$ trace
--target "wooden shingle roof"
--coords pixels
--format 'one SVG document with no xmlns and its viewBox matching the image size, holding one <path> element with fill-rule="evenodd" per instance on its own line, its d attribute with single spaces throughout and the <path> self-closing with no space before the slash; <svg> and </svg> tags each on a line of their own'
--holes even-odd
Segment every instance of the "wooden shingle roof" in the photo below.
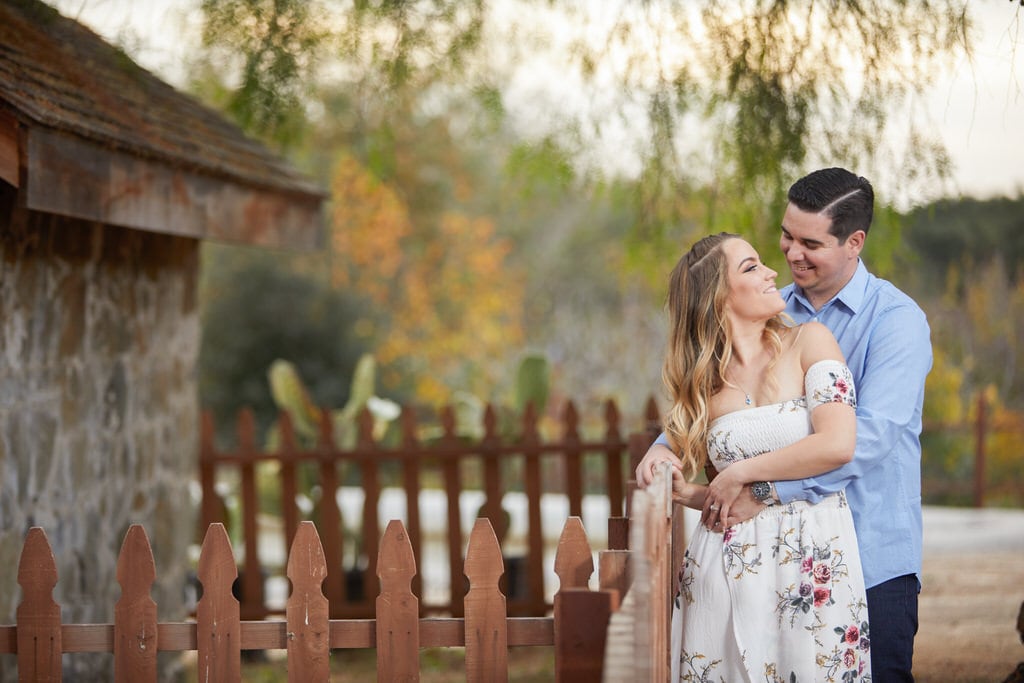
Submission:
<svg viewBox="0 0 1024 683">
<path fill-rule="evenodd" d="M 87 28 L 37 0 L 0 0 L 0 177 L 26 193 L 29 208 L 161 232 L 274 246 L 312 248 L 320 242 L 324 190 L 217 113 L 151 74 Z"/>
</svg>

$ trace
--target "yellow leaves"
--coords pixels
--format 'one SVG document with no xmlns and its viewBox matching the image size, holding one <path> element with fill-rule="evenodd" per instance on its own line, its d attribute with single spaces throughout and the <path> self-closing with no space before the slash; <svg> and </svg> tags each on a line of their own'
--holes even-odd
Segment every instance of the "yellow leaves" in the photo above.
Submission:
<svg viewBox="0 0 1024 683">
<path fill-rule="evenodd" d="M 334 229 L 332 263 L 335 284 L 364 296 L 374 304 L 381 325 L 376 354 L 383 367 L 400 362 L 415 373 L 414 387 L 417 398 L 430 403 L 446 402 L 456 388 L 481 393 L 489 392 L 504 372 L 509 349 L 518 349 L 524 340 L 521 327 L 523 280 L 509 265 L 512 243 L 498 235 L 494 221 L 451 210 L 440 212 L 435 220 L 424 218 L 414 223 L 400 193 L 377 179 L 354 159 L 346 156 L 337 163 L 332 185 Z M 383 382 L 393 381 L 394 375 L 383 372 Z"/>
<path fill-rule="evenodd" d="M 942 347 L 935 346 L 933 350 L 933 366 L 926 380 L 926 399 L 924 403 L 923 414 L 925 423 L 959 424 L 965 416 L 962 394 L 965 373 L 961 367 L 951 362 L 949 357 Z"/>
<path fill-rule="evenodd" d="M 333 268 L 332 279 L 336 285 L 354 286 L 376 303 L 382 303 L 388 299 L 390 281 L 398 275 L 403 256 L 401 252 L 403 240 L 411 234 L 412 228 L 406 207 L 393 190 L 379 181 L 353 158 L 346 155 L 339 160 L 332 180 L 333 214 L 333 231 L 331 245 L 335 254 L 342 257 L 339 262 L 348 266 Z"/>
</svg>

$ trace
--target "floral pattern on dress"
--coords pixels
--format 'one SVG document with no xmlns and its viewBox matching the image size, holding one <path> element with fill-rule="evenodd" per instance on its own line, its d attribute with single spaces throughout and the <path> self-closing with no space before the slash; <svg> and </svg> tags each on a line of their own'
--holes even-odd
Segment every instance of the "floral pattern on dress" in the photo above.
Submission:
<svg viewBox="0 0 1024 683">
<path fill-rule="evenodd" d="M 828 381 L 815 387 L 812 393 L 812 405 L 815 406 L 827 403 L 841 403 L 857 408 L 857 399 L 851 371 L 844 365 L 839 365 L 836 369 L 827 371 Z"/>
<path fill-rule="evenodd" d="M 833 590 L 837 584 L 845 584 L 849 574 L 843 551 L 832 549 L 832 544 L 839 537 L 834 537 L 825 543 L 803 548 L 792 538 L 802 536 L 789 529 L 777 537 L 773 550 L 773 555 L 781 567 L 796 562 L 800 565 L 801 579 L 798 585 L 791 584 L 782 591 L 777 591 L 778 600 L 776 611 L 780 626 L 788 618 L 789 626 L 794 627 L 800 614 L 808 614 L 814 609 L 835 604 Z"/>
<path fill-rule="evenodd" d="M 754 518 L 718 533 L 698 525 L 687 549 L 674 602 L 672 643 L 674 681 L 704 683 L 752 680 L 774 683 L 871 683 L 869 627 L 863 578 L 850 509 L 842 490 L 813 503 L 798 500 L 765 508 Z M 810 411 L 824 403 L 843 403 L 856 408 L 856 396 L 850 372 L 841 362 L 830 360 L 814 364 L 807 372 L 804 397 L 720 415 L 709 427 L 708 457 L 720 471 L 733 462 L 786 446 L 810 432 Z"/>
</svg>

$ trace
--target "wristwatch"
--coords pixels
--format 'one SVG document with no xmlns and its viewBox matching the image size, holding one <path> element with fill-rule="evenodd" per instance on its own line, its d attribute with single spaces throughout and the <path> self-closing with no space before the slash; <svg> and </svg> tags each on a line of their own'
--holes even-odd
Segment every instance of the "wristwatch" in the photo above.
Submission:
<svg viewBox="0 0 1024 683">
<path fill-rule="evenodd" d="M 765 505 L 772 505 L 776 503 L 776 498 L 774 488 L 770 482 L 764 481 L 751 482 L 751 491 L 755 499 Z"/>
</svg>

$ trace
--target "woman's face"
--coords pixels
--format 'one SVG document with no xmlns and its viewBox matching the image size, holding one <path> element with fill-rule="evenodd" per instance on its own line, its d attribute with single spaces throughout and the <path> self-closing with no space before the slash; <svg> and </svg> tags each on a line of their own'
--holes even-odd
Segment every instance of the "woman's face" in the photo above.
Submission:
<svg viewBox="0 0 1024 683">
<path fill-rule="evenodd" d="M 722 246 L 726 259 L 729 291 L 726 302 L 726 311 L 742 319 L 754 321 L 767 319 L 785 310 L 785 303 L 776 287 L 777 272 L 762 263 L 756 250 L 743 239 L 735 238 L 727 241 Z"/>
</svg>

